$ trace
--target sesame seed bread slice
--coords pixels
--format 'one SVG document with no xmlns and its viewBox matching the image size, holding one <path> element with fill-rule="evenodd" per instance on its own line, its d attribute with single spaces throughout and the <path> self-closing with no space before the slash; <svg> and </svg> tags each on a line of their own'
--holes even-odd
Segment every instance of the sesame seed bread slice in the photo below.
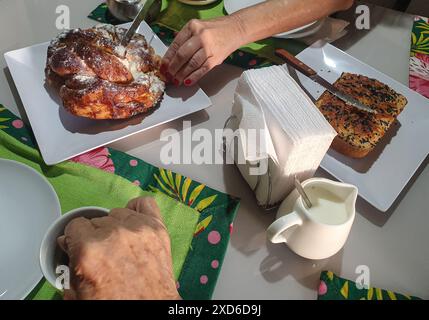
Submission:
<svg viewBox="0 0 429 320">
<path fill-rule="evenodd" d="M 366 105 L 376 110 L 378 114 L 372 114 L 361 111 L 347 104 L 343 101 L 327 91 L 323 93 L 316 103 L 316 105 L 334 129 L 337 131 L 338 135 L 334 140 L 331 147 L 342 154 L 355 158 L 362 158 L 372 151 L 395 121 L 397 116 L 401 113 L 407 103 L 407 99 L 386 85 L 376 80 L 361 75 L 357 75 L 349 73 L 343 73 L 341 77 L 335 82 L 334 86 L 346 93 L 354 97 Z"/>
</svg>

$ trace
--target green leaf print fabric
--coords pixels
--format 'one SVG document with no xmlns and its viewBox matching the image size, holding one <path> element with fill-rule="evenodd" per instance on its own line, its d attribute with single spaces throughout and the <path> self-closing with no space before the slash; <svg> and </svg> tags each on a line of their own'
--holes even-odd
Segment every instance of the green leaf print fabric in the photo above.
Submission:
<svg viewBox="0 0 429 320">
<path fill-rule="evenodd" d="M 59 197 L 63 213 L 77 207 L 93 205 L 107 208 L 124 207 L 128 201 L 135 197 L 147 195 L 154 196 L 160 208 L 171 238 L 174 271 L 179 291 L 183 299 L 209 299 L 213 292 L 229 240 L 232 223 L 239 205 L 239 200 L 171 171 L 155 167 L 145 162 L 113 149 L 104 147 L 99 148 L 54 166 L 48 166 L 43 162 L 31 132 L 22 121 L 0 104 L 1 127 L 0 132 L 0 157 L 21 162 L 32 167 L 44 175 L 53 186 Z M 27 299 L 58 299 L 62 296 L 43 279 Z"/>
<path fill-rule="evenodd" d="M 369 287 L 370 288 L 358 288 L 355 282 L 338 277 L 332 271 L 325 271 L 321 273 L 320 282 L 318 289 L 318 300 L 422 300 L 419 298 L 397 293 L 387 290 Z"/>
</svg>

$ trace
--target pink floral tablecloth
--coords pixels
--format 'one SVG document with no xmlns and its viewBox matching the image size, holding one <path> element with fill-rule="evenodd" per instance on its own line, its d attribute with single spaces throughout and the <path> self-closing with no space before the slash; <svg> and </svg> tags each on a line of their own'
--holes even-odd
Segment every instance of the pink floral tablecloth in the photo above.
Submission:
<svg viewBox="0 0 429 320">
<path fill-rule="evenodd" d="M 409 84 L 410 88 L 428 98 L 429 98 L 429 19 L 424 17 L 416 16 L 412 32 L 410 66 L 410 75 Z"/>
</svg>

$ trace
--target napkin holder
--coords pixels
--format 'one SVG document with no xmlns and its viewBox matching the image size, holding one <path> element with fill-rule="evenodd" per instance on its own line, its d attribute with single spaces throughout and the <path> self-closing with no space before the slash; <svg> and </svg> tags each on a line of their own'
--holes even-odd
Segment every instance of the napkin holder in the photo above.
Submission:
<svg viewBox="0 0 429 320">
<path fill-rule="evenodd" d="M 315 147 L 314 143 L 315 131 L 309 136 L 309 140 L 303 139 L 302 145 L 308 145 L 308 150 L 318 149 L 313 153 L 309 152 L 309 158 L 314 157 L 314 160 L 301 162 L 308 162 L 308 165 L 298 166 L 294 172 L 291 165 L 287 171 L 284 166 L 289 164 L 288 157 L 291 150 L 290 157 L 297 156 L 302 156 L 301 140 L 295 141 L 282 130 L 282 125 L 278 120 L 275 113 L 271 112 L 275 108 L 265 103 L 259 95 L 261 88 L 259 84 L 272 81 L 263 73 L 262 69 L 246 71 L 239 80 L 235 95 L 231 116 L 225 121 L 224 130 L 223 150 L 228 163 L 234 163 L 254 193 L 259 206 L 268 210 L 278 206 L 294 188 L 293 178 L 295 174 L 299 180 L 303 181 L 312 177 L 336 134 L 334 130 L 324 118 L 307 95 L 281 66 L 265 68 L 268 76 L 273 69 L 273 78 L 278 77 L 285 80 L 284 88 L 292 90 L 294 95 L 303 102 L 295 112 L 299 113 L 304 109 L 306 113 L 315 116 L 321 127 L 321 144 Z M 245 135 L 239 129 L 264 129 L 264 136 L 249 141 L 257 143 L 257 155 L 249 156 L 246 144 Z M 235 133 L 233 137 L 224 135 L 227 129 Z M 272 92 L 283 92 L 275 90 Z M 277 151 L 281 150 L 279 155 Z"/>
<path fill-rule="evenodd" d="M 266 210 L 270 210 L 275 208 L 280 205 L 281 201 L 276 203 L 272 203 L 272 190 L 271 167 L 268 163 L 267 171 L 265 175 L 261 175 L 247 176 L 250 177 L 246 180 L 253 192 L 256 196 L 258 188 L 266 188 L 266 197 L 264 201 L 261 201 L 257 198 L 256 198 L 258 206 Z M 235 160 L 239 157 L 237 154 L 233 156 L 234 162 L 237 167 L 242 175 L 242 171 L 244 170 L 253 168 L 257 170 L 262 167 L 261 161 L 249 161 L 245 164 L 237 164 Z M 233 131 L 238 129 L 238 127 L 235 123 L 238 119 L 236 115 L 231 115 L 225 122 L 223 129 L 232 129 Z M 223 140 L 223 147 L 224 158 L 228 158 L 229 154 L 228 141 L 224 135 Z M 234 150 L 239 150 L 237 141 L 234 141 L 235 145 Z"/>
</svg>

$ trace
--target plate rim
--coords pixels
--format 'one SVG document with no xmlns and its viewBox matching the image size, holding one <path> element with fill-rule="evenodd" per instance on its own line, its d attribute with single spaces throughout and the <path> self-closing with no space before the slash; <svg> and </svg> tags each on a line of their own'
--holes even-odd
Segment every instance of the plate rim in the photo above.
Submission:
<svg viewBox="0 0 429 320">
<path fill-rule="evenodd" d="M 55 190 L 51 183 L 50 183 L 48 179 L 35 169 L 28 165 L 12 159 L 0 158 L 0 163 L 8 163 L 16 166 L 24 170 L 26 170 L 37 176 L 43 183 L 47 185 L 49 190 L 50 190 L 50 194 L 54 196 L 54 205 L 56 210 L 55 215 L 57 215 L 56 219 L 52 223 L 61 216 L 62 212 L 61 205 L 58 195 Z M 39 260 L 37 260 L 37 265 L 40 271 L 40 275 L 37 280 L 28 285 L 29 289 L 25 290 L 25 295 L 22 297 L 17 298 L 21 300 L 25 299 L 43 278 L 43 274 L 40 267 Z M 43 236 L 37 247 L 40 248 L 41 243 Z M 39 255 L 37 251 L 37 253 L 37 258 Z M 0 297 L 0 300 L 2 300 L 2 297 Z"/>
<path fill-rule="evenodd" d="M 184 4 L 195 6 L 201 6 L 211 4 L 219 0 L 177 0 L 180 2 Z M 201 3 L 198 3 L 199 2 Z"/>
<path fill-rule="evenodd" d="M 316 21 L 307 27 L 300 30 L 291 30 L 294 32 L 288 32 L 280 34 L 277 34 L 272 36 L 273 38 L 282 39 L 298 39 L 311 36 L 312 35 L 320 31 L 324 25 L 326 20 L 326 18 L 322 18 L 322 19 Z"/>
</svg>

